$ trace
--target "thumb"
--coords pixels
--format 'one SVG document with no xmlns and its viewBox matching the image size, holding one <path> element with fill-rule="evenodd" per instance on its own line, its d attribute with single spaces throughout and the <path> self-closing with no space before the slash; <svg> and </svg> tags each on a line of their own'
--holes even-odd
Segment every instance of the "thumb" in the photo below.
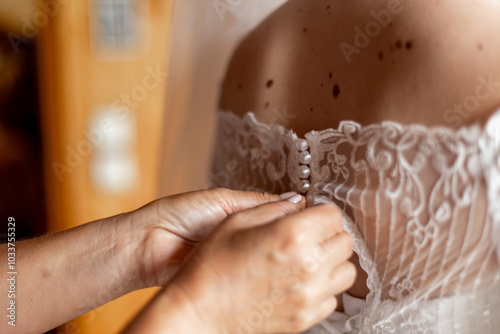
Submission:
<svg viewBox="0 0 500 334">
<path fill-rule="evenodd" d="M 280 195 L 251 191 L 239 191 L 222 188 L 207 190 L 208 193 L 213 199 L 224 211 L 228 216 L 234 213 L 259 206 L 268 203 L 280 201 L 281 199 Z"/>
<path fill-rule="evenodd" d="M 244 228 L 252 228 L 257 226 L 264 225 L 283 217 L 300 211 L 305 208 L 306 202 L 304 197 L 295 193 L 287 193 L 277 197 L 281 199 L 278 201 L 268 203 L 242 211 L 234 215 L 228 222 L 231 227 L 239 229 Z"/>
</svg>

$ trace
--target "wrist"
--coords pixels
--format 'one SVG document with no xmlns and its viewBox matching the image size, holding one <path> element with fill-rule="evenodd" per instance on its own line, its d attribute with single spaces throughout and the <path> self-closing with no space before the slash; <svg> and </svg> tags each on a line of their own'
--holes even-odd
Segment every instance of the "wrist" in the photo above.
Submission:
<svg viewBox="0 0 500 334">
<path fill-rule="evenodd" d="M 130 269 L 136 271 L 135 275 L 138 279 L 136 283 L 138 288 L 146 288 L 156 286 L 165 286 L 175 274 L 177 270 L 181 267 L 186 257 L 193 250 L 193 241 L 182 236 L 182 230 L 178 231 L 179 228 L 172 223 L 172 215 L 164 208 L 168 207 L 168 201 L 162 199 L 153 202 L 140 209 L 127 214 L 128 236 L 124 240 L 129 240 L 128 243 L 133 251 L 127 261 L 134 263 L 135 267 Z"/>
<path fill-rule="evenodd" d="M 203 296 L 199 295 L 195 300 L 185 293 L 184 288 L 179 287 L 176 283 L 170 284 L 161 291 L 158 297 L 161 301 L 161 308 L 166 316 L 166 327 L 177 333 L 193 333 L 220 334 L 224 332 L 219 329 L 217 325 L 217 319 L 209 315 L 211 307 L 199 299 Z"/>
<path fill-rule="evenodd" d="M 109 218 L 112 222 L 107 221 L 106 224 L 114 224 L 114 229 L 113 233 L 114 245 L 113 253 L 115 254 L 115 258 L 113 262 L 116 264 L 116 270 L 118 277 L 119 283 L 123 289 L 124 294 L 140 289 L 148 287 L 142 269 L 143 247 L 144 241 L 147 237 L 147 227 L 139 224 L 133 217 L 132 213 L 125 213 Z"/>
<path fill-rule="evenodd" d="M 221 334 L 211 328 L 210 324 L 205 322 L 194 312 L 192 307 L 182 294 L 180 294 L 171 286 L 167 286 L 157 294 L 154 298 L 148 305 L 127 327 L 121 334 L 178 333 L 193 334 L 197 333 L 212 334 Z"/>
</svg>

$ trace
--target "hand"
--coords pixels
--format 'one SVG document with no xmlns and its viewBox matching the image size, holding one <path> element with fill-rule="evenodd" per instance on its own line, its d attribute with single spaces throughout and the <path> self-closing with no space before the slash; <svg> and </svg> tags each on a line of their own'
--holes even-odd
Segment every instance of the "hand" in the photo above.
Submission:
<svg viewBox="0 0 500 334">
<path fill-rule="evenodd" d="M 280 200 L 280 196 L 263 193 L 236 191 L 224 189 L 212 189 L 170 196 L 155 201 L 135 211 L 130 213 L 131 228 L 135 231 L 143 231 L 142 244 L 138 247 L 140 287 L 164 286 L 176 272 L 183 262 L 187 254 L 220 223 L 231 214 L 266 203 Z"/>
<path fill-rule="evenodd" d="M 279 200 L 280 196 L 248 192 L 235 192 L 227 190 L 208 190 L 173 196 L 158 200 L 138 210 L 91 222 L 75 228 L 41 237 L 16 242 L 16 252 L 23 255 L 17 258 L 16 266 L 23 274 L 19 281 L 22 292 L 16 295 L 17 315 L 16 327 L 11 326 L 5 321 L 0 324 L 0 332 L 19 333 L 43 333 L 128 293 L 148 286 L 165 284 L 169 277 L 166 272 L 179 266 L 188 252 L 228 215 L 236 211 Z M 7 259 L 10 245 L 0 245 L 0 255 Z M 9 291 L 9 282 L 5 280 L 0 285 L 1 291 Z M 0 304 L 4 305 L 9 303 L 7 294 L 1 294 Z"/>
<path fill-rule="evenodd" d="M 321 205 L 290 216 L 304 207 L 305 199 L 298 204 L 284 201 L 268 204 L 230 216 L 192 253 L 177 274 L 132 327 L 139 328 L 143 331 L 149 326 L 156 329 L 150 332 L 215 333 L 267 333 L 300 332 L 320 321 L 333 312 L 337 306 L 335 295 L 349 288 L 355 280 L 355 268 L 347 259 L 352 255 L 352 238 L 342 230 L 341 216 L 333 206 Z"/>
</svg>

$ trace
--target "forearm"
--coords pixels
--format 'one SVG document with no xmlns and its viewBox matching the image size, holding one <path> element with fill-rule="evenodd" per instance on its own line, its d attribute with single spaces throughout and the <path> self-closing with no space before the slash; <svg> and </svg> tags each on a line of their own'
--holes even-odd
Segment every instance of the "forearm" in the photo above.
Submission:
<svg viewBox="0 0 500 334">
<path fill-rule="evenodd" d="M 144 236 L 137 232 L 135 236 L 128 216 L 121 215 L 90 223 L 73 229 L 31 240 L 22 241 L 16 244 L 16 256 L 17 280 L 15 297 L 16 307 L 16 327 L 11 327 L 5 320 L 0 323 L 0 332 L 37 333 L 46 331 L 140 287 L 137 267 L 138 247 Z M 1 288 L 0 300 L 2 305 L 7 305 L 8 282 L 4 279 L 0 284 Z M 1 258 L 7 259 L 7 245 L 0 245 Z"/>
<path fill-rule="evenodd" d="M 186 296 L 182 294 L 175 288 L 168 286 L 160 291 L 148 305 L 121 334 L 159 334 L 166 333 L 203 333 L 207 334 L 218 333 L 218 331 L 213 329 L 213 324 L 204 321 L 193 307 L 186 300 Z"/>
</svg>

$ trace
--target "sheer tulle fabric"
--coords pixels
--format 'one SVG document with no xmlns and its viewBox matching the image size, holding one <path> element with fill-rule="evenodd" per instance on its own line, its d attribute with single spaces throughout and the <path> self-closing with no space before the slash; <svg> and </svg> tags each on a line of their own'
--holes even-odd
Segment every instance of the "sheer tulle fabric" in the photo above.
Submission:
<svg viewBox="0 0 500 334">
<path fill-rule="evenodd" d="M 323 324 L 312 329 L 310 333 L 492 333 L 500 329 L 500 270 L 499 265 L 500 207 L 500 112 L 496 112 L 484 128 L 477 125 L 462 128 L 457 131 L 439 127 L 406 126 L 391 122 L 366 126 L 351 122 L 342 122 L 337 129 L 310 132 L 305 135 L 311 157 L 309 182 L 310 186 L 306 196 L 310 204 L 332 203 L 342 210 L 345 227 L 353 236 L 362 267 L 369 274 L 367 284 L 370 290 L 365 303 L 353 314 L 339 320 L 335 314 Z M 221 110 L 218 114 L 219 126 L 213 170 L 219 185 L 235 189 L 271 191 L 277 193 L 299 189 L 301 158 L 295 133 L 280 126 L 270 126 L 258 122 L 251 112 L 243 118 Z"/>
</svg>

